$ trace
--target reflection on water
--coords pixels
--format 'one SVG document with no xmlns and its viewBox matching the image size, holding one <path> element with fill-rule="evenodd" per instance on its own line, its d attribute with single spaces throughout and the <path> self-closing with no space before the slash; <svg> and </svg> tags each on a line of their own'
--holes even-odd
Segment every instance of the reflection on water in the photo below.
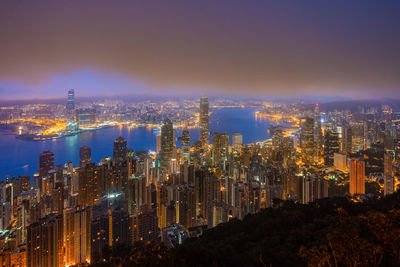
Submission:
<svg viewBox="0 0 400 267">
<path fill-rule="evenodd" d="M 0 132 L 0 180 L 3 180 L 7 173 L 11 176 L 26 175 L 31 175 L 38 171 L 38 155 L 45 150 L 49 150 L 55 153 L 55 164 L 63 164 L 70 161 L 75 165 L 79 164 L 79 147 L 86 145 L 92 148 L 92 161 L 99 162 L 103 157 L 112 156 L 113 141 L 120 135 L 127 139 L 129 147 L 132 147 L 135 151 L 142 150 L 156 150 L 156 139 L 157 131 L 143 127 L 139 128 L 119 127 L 113 127 L 83 133 L 78 135 L 57 139 L 41 141 L 29 141 L 16 138 L 8 132 Z M 243 134 L 243 142 L 248 143 L 266 140 L 269 136 L 267 130 L 269 126 L 268 120 L 255 120 L 255 109 L 245 108 L 225 108 L 213 110 L 210 119 L 210 139 L 213 132 L 226 132 L 231 135 L 238 132 Z M 190 129 L 190 131 L 192 145 L 199 137 L 198 129 Z M 177 137 L 181 136 L 181 129 L 177 129 Z"/>
</svg>

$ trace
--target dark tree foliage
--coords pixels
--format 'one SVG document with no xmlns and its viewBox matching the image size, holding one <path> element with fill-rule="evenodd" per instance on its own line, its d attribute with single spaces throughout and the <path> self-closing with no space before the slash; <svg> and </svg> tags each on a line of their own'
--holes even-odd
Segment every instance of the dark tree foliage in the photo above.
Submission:
<svg viewBox="0 0 400 267">
<path fill-rule="evenodd" d="M 279 208 L 270 208 L 256 214 L 247 216 L 242 220 L 235 219 L 209 230 L 201 237 L 190 239 L 174 250 L 168 250 L 162 245 L 143 244 L 132 248 L 111 249 L 106 265 L 93 265 L 97 266 L 273 266 L 400 266 L 400 194 L 396 193 L 390 196 L 380 199 L 374 198 L 361 203 L 354 203 L 346 198 L 339 197 L 319 200 L 306 206 L 292 202 L 279 202 Z"/>
</svg>

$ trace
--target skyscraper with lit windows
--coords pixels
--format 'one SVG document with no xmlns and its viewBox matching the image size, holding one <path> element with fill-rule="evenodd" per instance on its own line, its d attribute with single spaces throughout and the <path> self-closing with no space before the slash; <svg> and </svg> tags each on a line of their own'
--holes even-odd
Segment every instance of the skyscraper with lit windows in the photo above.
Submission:
<svg viewBox="0 0 400 267">
<path fill-rule="evenodd" d="M 182 149 L 183 157 L 184 162 L 188 162 L 189 161 L 190 153 L 190 134 L 188 130 L 183 130 L 182 132 L 181 145 Z"/>
<path fill-rule="evenodd" d="M 54 155 L 52 152 L 48 151 L 44 151 L 43 153 L 39 155 L 39 176 L 42 177 L 46 176 L 48 173 L 48 171 L 54 169 Z"/>
<path fill-rule="evenodd" d="M 124 138 L 120 136 L 114 141 L 113 154 L 113 159 L 115 164 L 120 164 L 125 162 L 126 161 L 127 153 L 127 142 Z"/>
<path fill-rule="evenodd" d="M 387 195 L 393 194 L 394 190 L 394 184 L 393 169 L 392 165 L 393 157 L 392 153 L 388 152 L 387 151 L 384 155 L 384 193 L 385 197 Z"/>
<path fill-rule="evenodd" d="M 68 92 L 67 107 L 67 112 L 68 120 L 69 122 L 73 122 L 74 120 L 75 101 L 74 98 L 74 89 L 70 89 Z"/>
<path fill-rule="evenodd" d="M 363 159 L 355 158 L 354 158 L 350 160 L 349 168 L 350 178 L 350 193 L 351 195 L 360 194 L 365 194 L 365 163 Z"/>
<path fill-rule="evenodd" d="M 208 149 L 209 141 L 209 105 L 208 98 L 206 97 L 202 97 L 200 101 L 200 125 L 199 130 L 200 140 L 202 143 L 203 149 L 207 150 Z"/>
<path fill-rule="evenodd" d="M 235 150 L 240 150 L 241 147 L 243 143 L 243 135 L 239 133 L 234 133 L 232 136 L 232 145 Z"/>
<path fill-rule="evenodd" d="M 80 148 L 80 166 L 85 166 L 85 165 L 90 163 L 91 161 L 91 150 L 88 146 L 84 146 Z"/>
<path fill-rule="evenodd" d="M 161 167 L 164 171 L 169 169 L 169 165 L 173 155 L 174 147 L 174 132 L 173 125 L 171 120 L 167 119 L 161 129 Z"/>
<path fill-rule="evenodd" d="M 311 118 L 307 117 L 305 118 L 301 118 L 300 123 L 301 128 L 300 135 L 300 144 L 302 156 L 302 160 L 304 164 L 307 164 L 312 165 L 314 162 L 314 154 L 315 150 L 314 137 L 314 120 Z"/>
</svg>

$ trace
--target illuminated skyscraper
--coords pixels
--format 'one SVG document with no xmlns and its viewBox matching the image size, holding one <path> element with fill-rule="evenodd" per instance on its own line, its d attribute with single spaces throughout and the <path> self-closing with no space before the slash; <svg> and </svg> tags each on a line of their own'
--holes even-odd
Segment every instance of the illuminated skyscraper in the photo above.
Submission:
<svg viewBox="0 0 400 267">
<path fill-rule="evenodd" d="M 384 193 L 385 197 L 387 195 L 393 194 L 394 190 L 394 180 L 392 168 L 392 163 L 393 157 L 392 153 L 388 152 L 387 151 L 384 155 Z"/>
<path fill-rule="evenodd" d="M 113 155 L 113 159 L 115 164 L 121 164 L 125 162 L 126 161 L 127 153 L 127 142 L 124 138 L 120 136 L 114 142 Z"/>
<path fill-rule="evenodd" d="M 322 148 L 323 142 L 322 138 L 321 119 L 319 108 L 319 106 L 320 105 L 316 104 L 314 112 L 314 137 L 315 155 L 316 159 L 318 162 L 322 154 Z"/>
<path fill-rule="evenodd" d="M 131 148 L 130 147 L 127 151 L 127 161 L 128 173 L 128 177 L 132 176 L 134 172 L 135 166 L 135 154 L 133 149 Z"/>
<path fill-rule="evenodd" d="M 351 151 L 354 152 L 366 149 L 366 137 L 365 139 L 366 134 L 366 130 L 367 128 L 364 122 L 354 122 L 352 123 L 351 124 L 352 142 L 352 146 Z"/>
<path fill-rule="evenodd" d="M 227 154 L 229 147 L 229 135 L 226 133 L 214 133 L 213 136 L 213 142 L 214 150 L 213 148 L 214 156 L 214 165 L 217 166 L 217 167 L 221 165 L 223 159 Z"/>
<path fill-rule="evenodd" d="M 69 122 L 73 122 L 74 118 L 75 103 L 74 98 L 74 89 L 70 89 L 68 92 L 67 109 L 68 120 Z"/>
<path fill-rule="evenodd" d="M 190 146 L 190 134 L 188 130 L 184 130 L 182 131 L 182 135 L 181 142 L 182 146 Z"/>
<path fill-rule="evenodd" d="M 334 154 L 339 152 L 340 148 L 338 133 L 335 131 L 328 131 L 325 133 L 324 140 L 324 164 L 328 166 L 329 166 L 333 165 L 334 161 Z"/>
<path fill-rule="evenodd" d="M 79 264 L 84 264 L 90 261 L 90 227 L 91 209 L 78 206 L 73 209 L 69 209 L 65 212 L 64 219 L 64 238 L 65 242 L 64 245 L 65 249 L 64 254 L 64 258 L 66 266 L 71 266 Z"/>
<path fill-rule="evenodd" d="M 238 133 L 234 133 L 232 136 L 232 145 L 234 149 L 239 150 L 240 150 L 241 147 L 243 143 L 243 138 L 242 134 Z"/>
<path fill-rule="evenodd" d="M 88 146 L 84 146 L 80 148 L 80 166 L 85 166 L 85 165 L 90 163 L 91 161 L 91 150 Z"/>
<path fill-rule="evenodd" d="M 169 169 L 169 165 L 173 155 L 174 147 L 174 132 L 173 125 L 171 120 L 167 119 L 161 129 L 161 168 L 165 171 Z"/>
<path fill-rule="evenodd" d="M 56 182 L 53 190 L 52 191 L 53 207 L 53 211 L 61 215 L 63 214 L 64 206 L 64 189 L 63 182 L 61 181 L 57 182 Z"/>
<path fill-rule="evenodd" d="M 156 212 L 148 205 L 142 205 L 138 210 L 134 212 L 132 216 L 130 217 L 132 226 L 132 241 L 137 242 L 141 241 L 145 243 L 150 242 L 159 242 L 161 238 L 160 234 L 160 230 L 158 226 L 158 218 Z"/>
<path fill-rule="evenodd" d="M 190 145 L 190 134 L 188 130 L 183 130 L 182 133 L 181 143 L 182 149 L 183 158 L 184 162 L 188 162 L 189 161 Z"/>
<path fill-rule="evenodd" d="M 48 151 L 44 151 L 43 153 L 39 155 L 39 176 L 42 177 L 46 176 L 50 170 L 54 169 L 54 155 L 52 152 Z"/>
<path fill-rule="evenodd" d="M 158 134 L 156 138 L 156 150 L 157 154 L 159 154 L 161 150 L 161 134 Z"/>
<path fill-rule="evenodd" d="M 206 97 L 202 97 L 200 101 L 200 124 L 199 131 L 200 141 L 202 142 L 203 148 L 203 149 L 207 150 L 208 149 L 209 141 L 209 105 L 208 98 Z"/>
<path fill-rule="evenodd" d="M 101 192 L 101 180 L 100 182 L 101 172 L 100 174 L 101 169 L 93 163 L 89 163 L 79 169 L 78 173 L 79 175 L 79 183 L 78 188 L 79 192 L 78 199 L 78 204 L 81 206 L 89 206 L 96 205 L 100 198 Z"/>
<path fill-rule="evenodd" d="M 341 151 L 343 154 L 347 154 L 351 152 L 352 148 L 352 130 L 350 126 L 347 125 L 342 127 L 342 132 L 341 147 Z"/>
<path fill-rule="evenodd" d="M 365 194 L 365 163 L 363 159 L 355 158 L 354 158 L 350 160 L 349 168 L 350 178 L 350 193 L 351 195 L 358 194 Z"/>
<path fill-rule="evenodd" d="M 27 247 L 28 255 L 27 266 L 30 267 L 46 266 L 59 267 L 63 266 L 63 260 L 64 256 L 63 251 L 63 219 L 61 215 L 55 215 L 53 214 L 41 219 L 37 222 L 30 224 L 28 228 L 28 234 Z"/>
<path fill-rule="evenodd" d="M 315 149 L 314 142 L 314 121 L 312 118 L 306 117 L 307 118 L 302 118 L 300 121 L 301 130 L 300 135 L 300 145 L 302 152 L 302 160 L 304 164 L 308 164 L 312 165 L 314 162 L 314 147 Z"/>
<path fill-rule="evenodd" d="M 119 244 L 123 244 L 127 245 L 131 243 L 131 239 L 132 235 L 131 231 L 129 215 L 127 209 L 126 202 L 122 200 L 118 194 L 110 194 L 101 199 L 100 203 L 92 208 L 91 233 L 90 231 L 91 239 L 90 251 L 91 257 L 91 263 L 100 262 L 104 260 L 103 256 L 104 246 L 118 246 Z"/>
<path fill-rule="evenodd" d="M 348 171 L 347 161 L 347 157 L 346 154 L 338 153 L 334 153 L 334 159 L 333 163 L 335 168 L 338 170 L 343 171 L 341 172 L 347 173 Z"/>
</svg>

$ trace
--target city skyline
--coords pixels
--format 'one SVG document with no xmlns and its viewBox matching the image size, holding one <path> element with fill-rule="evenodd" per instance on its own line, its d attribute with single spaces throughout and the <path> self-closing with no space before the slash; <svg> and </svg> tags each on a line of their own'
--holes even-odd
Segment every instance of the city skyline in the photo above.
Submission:
<svg viewBox="0 0 400 267">
<path fill-rule="evenodd" d="M 400 15 L 400 0 L 275 1 L 231 0 L 178 1 L 100 0 L 93 1 L 51 0 L 3 0 L 0 9 L 0 103 L 0 267 L 219 266 L 400 266 Z"/>
<path fill-rule="evenodd" d="M 3 99 L 53 98 L 61 95 L 65 88 L 75 88 L 83 96 L 97 95 L 104 96 L 146 94 L 163 96 L 172 94 L 191 95 L 225 95 L 253 97 L 340 97 L 354 99 L 398 98 L 400 59 L 399 1 L 338 1 L 334 3 L 308 2 L 259 2 L 203 1 L 199 3 L 181 3 L 173 1 L 155 3 L 115 1 L 97 1 L 96 5 L 87 3 L 41 1 L 33 3 L 29 1 L 4 1 L 0 13 L 0 32 L 7 37 L 0 46 L 0 93 Z"/>
</svg>

